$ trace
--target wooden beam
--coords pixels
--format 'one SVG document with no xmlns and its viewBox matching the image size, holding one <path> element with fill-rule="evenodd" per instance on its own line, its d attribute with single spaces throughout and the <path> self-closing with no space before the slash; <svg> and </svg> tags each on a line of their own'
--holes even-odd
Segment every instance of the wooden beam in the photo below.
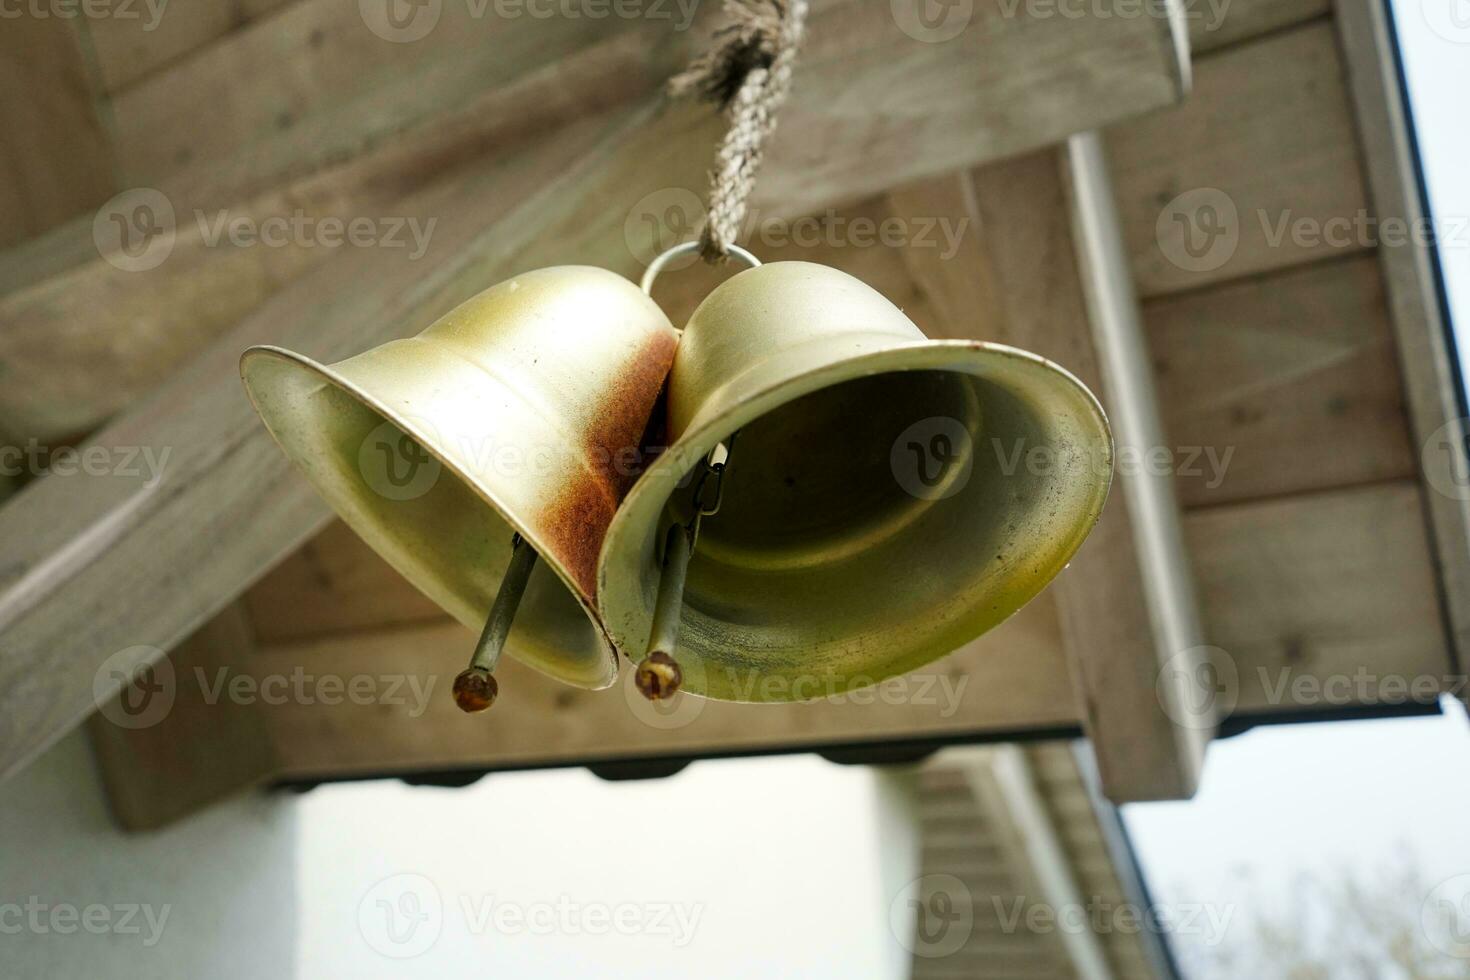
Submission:
<svg viewBox="0 0 1470 980">
<path fill-rule="evenodd" d="M 159 828 L 208 805 L 263 783 L 280 765 L 264 715 L 254 705 L 229 696 L 235 672 L 255 654 L 254 643 L 246 610 L 237 602 L 154 665 L 157 705 L 145 705 L 143 712 L 130 714 L 120 706 L 124 695 L 90 718 L 89 731 L 115 819 L 127 831 L 144 831 Z"/>
<path fill-rule="evenodd" d="M 276 342 L 328 361 L 422 328 L 457 302 L 515 271 L 579 261 L 631 272 L 659 229 L 640 230 L 630 216 L 654 192 L 702 186 L 707 155 L 723 122 L 698 105 L 660 111 L 647 107 L 573 125 L 497 166 L 477 163 L 401 202 L 405 214 L 439 219 L 428 253 L 416 263 L 382 249 L 345 256 L 314 269 L 277 294 L 141 406 L 93 438 L 98 446 L 170 448 L 173 461 L 159 479 L 38 480 L 0 510 L 0 536 L 12 545 L 0 578 L 0 715 L 8 729 L 0 747 L 0 776 L 12 772 L 78 722 L 91 706 L 92 675 L 111 652 L 139 644 L 169 649 L 324 522 L 324 508 L 278 453 L 248 406 L 235 378 L 237 353 L 250 343 Z M 988 78 L 963 46 L 921 45 L 897 31 L 884 5 L 863 5 L 835 22 L 830 49 L 814 43 L 784 121 L 787 137 L 772 148 L 758 204 L 771 215 L 801 213 L 819 205 L 819 190 L 834 200 L 968 163 L 1008 142 L 995 132 L 993 100 L 966 93 L 965 86 Z M 822 125 L 840 89 L 843 104 L 856 107 L 843 126 Z M 854 63 L 878 64 L 886 53 L 901 72 L 852 72 Z M 1165 102 L 1178 92 L 1177 77 L 1151 82 Z"/>
<path fill-rule="evenodd" d="M 303 105 L 297 73 L 263 68 L 279 55 L 305 59 L 300 77 L 316 79 L 313 58 L 351 98 L 385 99 L 355 56 L 328 43 L 313 53 L 306 16 L 357 18 L 356 5 L 312 0 L 291 7 L 228 41 L 226 47 L 265 45 L 238 56 L 254 73 L 224 71 L 232 56 L 212 49 L 158 77 L 159 95 L 186 101 L 209 127 L 249 126 L 224 140 L 206 158 L 165 175 L 131 174 L 169 198 L 179 226 L 167 260 L 149 271 L 123 272 L 98 255 L 90 216 L 0 258 L 0 364 L 29 383 L 0 386 L 0 415 L 16 435 L 53 439 L 89 430 L 150 390 L 241 317 L 339 250 L 291 245 L 277 249 L 206 242 L 195 212 L 261 221 L 303 210 L 308 216 L 405 217 L 395 200 L 474 160 L 509 155 L 522 142 L 579 117 L 628 109 L 653 95 L 698 42 L 656 20 L 596 42 L 573 29 L 537 20 L 536 44 L 517 49 L 515 33 L 434 31 L 434 43 L 451 43 L 479 67 L 463 88 L 437 94 L 425 113 L 368 138 L 361 127 L 376 124 L 325 98 L 315 123 L 300 119 L 282 137 L 307 155 L 244 140 L 267 124 L 219 110 L 238 96 L 205 97 L 218 86 L 286 86 L 275 97 L 281 113 Z M 903 33 L 880 0 L 830 0 L 816 8 L 794 88 L 759 188 L 762 216 L 797 215 L 911 179 L 1049 144 L 1080 128 L 1118 120 L 1178 101 L 1185 87 L 1168 22 L 1153 18 L 1007 16 L 1000 0 L 978 2 L 970 27 L 946 44 L 925 44 Z M 376 42 L 366 50 L 410 90 L 434 81 L 431 60 L 419 65 L 408 46 L 383 42 L 349 19 L 325 34 Z M 704 178 L 698 174 L 665 184 L 659 203 L 693 222 L 687 200 L 703 193 Z M 704 161 L 713 129 L 685 134 L 679 152 Z M 205 132 L 173 119 L 166 129 L 203 142 Z M 621 222 L 639 201 L 617 198 Z M 159 129 L 141 138 L 156 151 Z"/>
<path fill-rule="evenodd" d="M 269 730 L 274 766 L 264 779 L 306 780 L 446 771 L 467 772 L 643 759 L 688 759 L 709 755 L 814 750 L 841 744 L 915 738 L 1006 739 L 1081 730 L 1083 708 L 1075 701 L 1053 593 L 1046 593 L 985 638 L 925 670 L 872 692 L 810 704 L 747 706 L 690 699 L 653 710 L 629 684 L 631 672 L 612 691 L 586 692 L 568 688 L 512 661 L 498 669 L 505 697 L 486 715 L 469 718 L 456 709 L 447 691 L 476 637 L 448 619 L 263 643 L 254 655 L 232 659 L 227 674 L 249 694 L 270 678 L 301 678 L 304 695 L 276 705 L 250 700 Z M 1410 687 L 1437 691 L 1452 670 L 1432 595 L 1431 546 L 1418 519 L 1418 490 L 1404 482 L 1220 507 L 1186 514 L 1185 527 L 1209 636 L 1229 655 L 1221 711 L 1296 714 L 1402 701 Z M 186 769 L 150 767 L 140 777 L 159 796 L 194 800 L 198 791 Z M 304 593 L 299 602 L 374 604 L 373 593 L 328 591 Z M 227 751 L 228 733 L 204 722 L 189 728 L 189 739 Z M 350 683 L 362 684 L 365 695 L 354 702 L 342 695 Z M 157 812 L 179 812 L 189 807 L 157 800 Z"/>
<path fill-rule="evenodd" d="M 8 10 L 0 36 L 0 129 L 6 136 L 0 143 L 0 247 L 6 247 L 41 233 L 105 202 L 113 193 L 113 170 L 90 72 L 75 21 L 54 16 L 38 17 L 17 7 Z M 17 375 L 6 377 L 0 357 L 0 386 L 11 388 L 24 384 Z"/>
<path fill-rule="evenodd" d="M 1073 676 L 1107 796 L 1116 802 L 1190 797 L 1194 794 L 1218 715 L 1207 708 L 1199 712 L 1184 685 L 1197 672 L 1205 636 L 1185 546 L 1172 471 L 1140 463 L 1167 449 L 1138 300 L 1127 262 L 1108 161 L 1100 135 L 1086 132 L 1070 138 L 1064 157 L 1078 267 L 1101 378 L 1099 395 L 1111 415 L 1116 455 L 1114 493 L 1123 498 L 1101 540 L 1116 542 L 1110 552 L 1084 551 L 1078 558 L 1096 563 L 1089 588 L 1079 591 L 1069 616 Z M 1117 625 L 1120 611 L 1133 625 L 1125 634 Z M 1137 585 L 1127 590 L 1115 580 L 1135 576 Z"/>
<path fill-rule="evenodd" d="M 1423 246 L 1379 247 L 1378 258 L 1387 289 L 1399 363 L 1419 458 L 1426 513 L 1435 544 L 1439 589 L 1460 671 L 1470 664 L 1470 495 L 1463 479 L 1470 436 L 1461 406 L 1462 370 L 1454 350 L 1438 284 L 1435 255 Z M 1389 12 L 1367 0 L 1338 0 L 1338 19 L 1358 122 L 1357 131 L 1373 193 L 1374 213 L 1380 220 L 1403 220 L 1405 227 L 1423 227 L 1429 213 L 1419 185 L 1415 146 Z M 1470 691 L 1461 694 L 1470 703 Z"/>
</svg>

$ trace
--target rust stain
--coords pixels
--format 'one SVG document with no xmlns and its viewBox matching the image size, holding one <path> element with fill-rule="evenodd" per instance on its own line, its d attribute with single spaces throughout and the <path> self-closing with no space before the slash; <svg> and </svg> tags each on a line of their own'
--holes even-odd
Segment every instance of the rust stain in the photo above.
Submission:
<svg viewBox="0 0 1470 980">
<path fill-rule="evenodd" d="M 610 386 L 583 443 L 591 478 L 564 486 L 545 512 L 545 525 L 548 538 L 579 588 L 591 599 L 596 598 L 596 566 L 603 539 L 619 504 L 648 462 L 649 437 L 662 432 L 662 421 L 653 417 L 673 361 L 678 336 L 674 331 L 661 329 L 653 333 L 616 374 L 616 383 Z"/>
</svg>

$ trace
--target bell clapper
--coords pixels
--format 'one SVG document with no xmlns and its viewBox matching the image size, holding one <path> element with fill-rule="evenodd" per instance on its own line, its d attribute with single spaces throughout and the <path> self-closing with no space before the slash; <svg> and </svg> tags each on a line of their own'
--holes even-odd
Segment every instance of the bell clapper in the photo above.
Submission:
<svg viewBox="0 0 1470 980">
<path fill-rule="evenodd" d="M 513 535 L 511 558 L 469 666 L 456 677 L 453 687 L 454 698 L 460 709 L 468 713 L 484 711 L 494 703 L 498 693 L 498 685 L 492 674 L 497 664 L 537 558 L 537 552 L 517 534 Z"/>
<path fill-rule="evenodd" d="M 682 682 L 682 671 L 672 654 L 677 645 L 688 568 L 703 519 L 718 514 L 723 494 L 725 474 L 738 432 L 712 450 L 705 460 L 693 496 L 693 515 L 687 523 L 670 525 L 666 538 L 647 655 L 636 667 L 635 684 L 645 697 L 654 701 L 666 699 L 678 691 Z M 711 500 L 704 499 L 712 476 L 715 483 Z"/>
</svg>

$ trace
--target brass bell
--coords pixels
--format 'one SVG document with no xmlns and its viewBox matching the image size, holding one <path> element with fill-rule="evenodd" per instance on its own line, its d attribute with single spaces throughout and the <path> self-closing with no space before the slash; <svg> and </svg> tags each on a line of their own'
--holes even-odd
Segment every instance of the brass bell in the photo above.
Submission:
<svg viewBox="0 0 1470 980">
<path fill-rule="evenodd" d="M 1093 394 L 1071 374 L 1039 356 L 1007 346 L 965 340 L 929 341 L 903 313 L 869 286 L 839 270 L 800 261 L 758 265 L 754 264 L 718 286 L 693 313 L 675 354 L 667 398 L 669 448 L 632 488 L 608 531 L 598 569 L 598 599 L 605 625 L 620 649 L 647 652 L 637 676 L 644 693 L 658 699 L 678 687 L 709 698 L 751 702 L 807 700 L 875 684 L 946 655 L 1011 616 L 1064 568 L 1101 514 L 1112 474 L 1112 443 L 1107 421 Z"/>
<path fill-rule="evenodd" d="M 468 686 L 456 684 L 456 698 L 467 711 L 487 707 L 496 694 L 490 671 L 503 643 L 510 654 L 555 678 L 589 690 L 609 686 L 617 675 L 617 657 L 596 611 L 596 561 L 607 526 L 637 472 L 636 452 L 672 361 L 677 334 L 662 311 L 637 286 L 610 271 L 587 267 L 557 267 L 519 275 L 466 301 L 415 337 L 391 342 L 329 366 L 275 347 L 252 347 L 242 358 L 241 372 L 253 403 L 277 442 L 343 520 L 405 577 L 457 619 L 478 629 L 494 605 Z"/>
</svg>

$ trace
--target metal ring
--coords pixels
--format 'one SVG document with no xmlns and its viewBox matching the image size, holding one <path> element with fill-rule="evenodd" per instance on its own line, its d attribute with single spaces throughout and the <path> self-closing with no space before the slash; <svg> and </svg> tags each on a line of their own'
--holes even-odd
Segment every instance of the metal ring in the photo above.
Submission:
<svg viewBox="0 0 1470 980">
<path fill-rule="evenodd" d="M 646 269 L 640 284 L 642 291 L 651 296 L 653 286 L 658 276 L 669 262 L 686 255 L 698 253 L 702 246 L 700 241 L 694 240 L 675 245 L 655 258 Z M 745 262 L 749 267 L 754 268 L 762 265 L 761 261 L 749 251 L 737 245 L 728 246 L 729 254 Z"/>
</svg>

